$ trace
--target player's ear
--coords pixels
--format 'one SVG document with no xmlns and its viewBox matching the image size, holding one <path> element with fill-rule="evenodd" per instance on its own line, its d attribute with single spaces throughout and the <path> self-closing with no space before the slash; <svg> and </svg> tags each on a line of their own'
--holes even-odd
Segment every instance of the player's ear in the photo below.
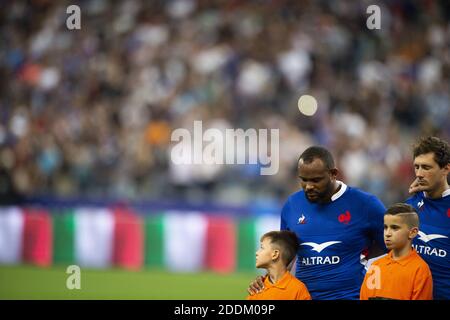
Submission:
<svg viewBox="0 0 450 320">
<path fill-rule="evenodd" d="M 419 230 L 418 227 L 414 227 L 410 229 L 409 234 L 409 238 L 410 240 L 414 239 L 417 235 Z"/>
<path fill-rule="evenodd" d="M 443 167 L 443 172 L 445 177 L 447 177 L 450 172 L 450 164 L 447 164 L 447 165 Z"/>
<path fill-rule="evenodd" d="M 337 168 L 333 168 L 329 170 L 330 175 L 332 179 L 336 179 L 339 173 L 339 170 Z"/>
</svg>

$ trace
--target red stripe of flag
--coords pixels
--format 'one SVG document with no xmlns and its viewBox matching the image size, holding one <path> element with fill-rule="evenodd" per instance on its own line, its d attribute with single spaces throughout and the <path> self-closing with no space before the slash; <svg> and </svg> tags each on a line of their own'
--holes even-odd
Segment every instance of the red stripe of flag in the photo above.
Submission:
<svg viewBox="0 0 450 320">
<path fill-rule="evenodd" d="M 133 270 L 137 270 L 142 267 L 144 259 L 144 236 L 142 218 L 130 210 L 119 208 L 114 210 L 114 217 L 115 223 L 114 228 L 113 259 L 113 263 L 117 266 Z"/>
<path fill-rule="evenodd" d="M 51 217 L 49 213 L 43 210 L 33 209 L 24 209 L 24 223 L 23 240 L 22 257 L 24 262 L 35 264 L 41 266 L 48 266 L 52 264 L 52 246 L 53 238 Z"/>
<path fill-rule="evenodd" d="M 217 272 L 226 273 L 235 271 L 236 263 L 236 234 L 235 225 L 232 218 L 224 216 L 210 216 L 208 220 L 208 225 L 206 239 L 205 267 Z"/>
</svg>

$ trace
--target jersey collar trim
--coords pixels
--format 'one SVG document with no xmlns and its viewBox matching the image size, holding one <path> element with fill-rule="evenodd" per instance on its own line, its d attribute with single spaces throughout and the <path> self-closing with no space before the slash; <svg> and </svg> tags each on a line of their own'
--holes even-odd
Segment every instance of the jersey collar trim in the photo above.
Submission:
<svg viewBox="0 0 450 320">
<path fill-rule="evenodd" d="M 336 193 L 332 195 L 331 200 L 331 201 L 335 201 L 343 195 L 347 189 L 347 185 L 341 181 L 337 180 L 335 181 L 341 186 L 340 190 Z"/>
<path fill-rule="evenodd" d="M 450 188 L 446 190 L 442 193 L 442 197 L 450 196 Z"/>
<path fill-rule="evenodd" d="M 442 198 L 448 196 L 450 196 L 450 188 L 446 190 L 442 193 Z M 424 193 L 426 192 L 423 192 L 423 196 L 426 198 L 427 198 L 426 194 Z"/>
</svg>

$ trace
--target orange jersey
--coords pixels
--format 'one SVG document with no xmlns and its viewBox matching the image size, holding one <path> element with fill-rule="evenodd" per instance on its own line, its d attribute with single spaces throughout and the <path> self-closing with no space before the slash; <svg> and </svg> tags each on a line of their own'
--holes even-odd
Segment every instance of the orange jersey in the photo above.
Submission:
<svg viewBox="0 0 450 320">
<path fill-rule="evenodd" d="M 392 257 L 392 251 L 387 255 L 374 262 L 371 266 L 366 274 L 361 288 L 360 295 L 361 300 L 375 299 L 380 298 L 407 300 L 433 300 L 432 292 L 433 292 L 431 271 L 426 263 L 417 253 L 414 249 L 407 256 L 395 261 Z"/>
<path fill-rule="evenodd" d="M 311 297 L 307 288 L 302 282 L 292 275 L 287 271 L 280 280 L 273 284 L 269 281 L 269 277 L 267 275 L 264 281 L 264 287 L 263 292 L 247 296 L 247 300 L 311 300 Z"/>
</svg>

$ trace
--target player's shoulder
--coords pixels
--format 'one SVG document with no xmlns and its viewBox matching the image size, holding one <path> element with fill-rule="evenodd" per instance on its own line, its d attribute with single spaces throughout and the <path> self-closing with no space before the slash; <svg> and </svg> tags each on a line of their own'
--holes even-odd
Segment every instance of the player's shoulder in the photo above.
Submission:
<svg viewBox="0 0 450 320">
<path fill-rule="evenodd" d="M 296 199 L 304 196 L 304 191 L 305 190 L 302 189 L 298 190 L 289 195 L 288 199 Z"/>
<path fill-rule="evenodd" d="M 353 198 L 354 199 L 360 199 L 364 201 L 380 201 L 377 196 L 376 196 L 357 187 L 352 186 L 348 186 L 346 192 L 348 195 L 348 196 Z"/>
<path fill-rule="evenodd" d="M 299 190 L 289 195 L 285 203 L 286 204 L 300 202 L 304 200 L 305 199 L 304 192 L 302 189 Z"/>
<path fill-rule="evenodd" d="M 423 193 L 421 192 L 417 192 L 410 197 L 405 200 L 405 203 L 409 204 L 415 207 L 416 207 L 418 202 L 420 202 L 423 198 Z"/>
</svg>

